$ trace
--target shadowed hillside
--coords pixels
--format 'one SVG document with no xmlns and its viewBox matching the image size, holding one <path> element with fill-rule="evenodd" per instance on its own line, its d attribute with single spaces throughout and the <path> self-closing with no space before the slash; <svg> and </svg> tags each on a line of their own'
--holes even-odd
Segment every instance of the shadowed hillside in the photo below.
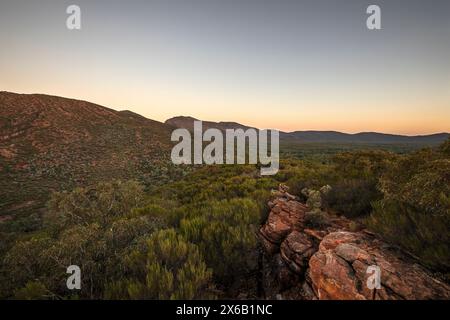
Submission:
<svg viewBox="0 0 450 320">
<path fill-rule="evenodd" d="M 170 153 L 170 127 L 162 123 L 148 119 L 129 111 L 117 111 L 88 102 L 52 96 L 34 94 L 30 95 L 0 92 L 0 214 L 4 216 L 12 213 L 42 206 L 50 191 L 69 189 L 77 186 L 114 178 L 131 178 L 138 179 L 145 183 L 151 183 L 153 176 L 158 174 Z"/>
</svg>

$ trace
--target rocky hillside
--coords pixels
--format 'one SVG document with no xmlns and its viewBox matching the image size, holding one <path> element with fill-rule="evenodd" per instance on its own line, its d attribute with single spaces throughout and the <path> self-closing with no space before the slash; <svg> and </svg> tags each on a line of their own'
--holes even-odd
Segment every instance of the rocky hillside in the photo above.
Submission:
<svg viewBox="0 0 450 320">
<path fill-rule="evenodd" d="M 159 169 L 170 153 L 170 137 L 171 127 L 159 122 L 147 119 L 130 111 L 117 111 L 88 102 L 52 96 L 36 94 L 31 95 L 0 92 L 0 215 L 4 216 L 41 207 L 52 190 L 71 189 L 76 186 L 117 178 L 138 178 L 142 181 L 150 183 L 152 177 Z"/>
<path fill-rule="evenodd" d="M 264 291 L 267 298 L 289 299 L 355 299 L 362 300 L 407 299 L 450 299 L 450 287 L 435 277 L 427 270 L 421 266 L 415 258 L 395 247 L 389 245 L 367 230 L 357 230 L 353 222 L 341 217 L 333 217 L 320 210 L 320 193 L 324 192 L 313 191 L 307 204 L 300 203 L 297 198 L 289 194 L 282 186 L 269 205 L 271 210 L 267 220 L 260 230 L 259 236 L 264 252 L 263 282 Z M 380 288 L 371 289 L 367 285 L 368 277 L 373 274 L 367 270 L 372 265 L 380 268 Z"/>
</svg>

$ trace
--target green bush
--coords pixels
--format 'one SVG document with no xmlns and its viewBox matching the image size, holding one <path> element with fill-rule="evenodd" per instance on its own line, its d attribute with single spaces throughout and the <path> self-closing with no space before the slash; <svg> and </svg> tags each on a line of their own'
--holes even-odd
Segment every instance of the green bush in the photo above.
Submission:
<svg viewBox="0 0 450 320">
<path fill-rule="evenodd" d="M 448 272 L 450 265 L 450 252 L 449 248 L 450 240 L 449 228 L 450 224 L 450 155 L 446 153 L 448 142 L 443 145 L 437 149 L 425 149 L 412 154 L 403 156 L 389 166 L 381 177 L 379 185 L 384 197 L 383 199 L 375 204 L 371 215 L 367 220 L 367 225 L 374 231 L 379 233 L 389 241 L 398 244 L 415 255 L 421 258 L 422 263 L 443 272 Z"/>
<path fill-rule="evenodd" d="M 372 209 L 371 203 L 381 199 L 382 195 L 378 190 L 376 181 L 359 179 L 344 179 L 332 185 L 332 189 L 324 197 L 325 206 L 333 211 L 343 215 L 349 218 L 353 218 L 365 215 L 370 213 Z"/>
<path fill-rule="evenodd" d="M 87 224 L 95 222 L 103 225 L 107 224 L 116 217 L 127 214 L 134 208 L 142 204 L 144 195 L 143 190 L 143 186 L 134 181 L 114 181 L 110 183 L 100 183 L 94 187 L 86 188 L 77 188 L 70 192 L 59 192 L 53 193 L 48 203 L 48 212 L 45 217 L 46 225 L 49 227 L 59 229 L 66 227 L 71 224 Z"/>
<path fill-rule="evenodd" d="M 387 201 L 384 200 L 374 203 L 373 212 L 366 222 L 368 227 L 385 238 L 388 242 L 397 244 L 421 259 L 422 263 L 436 270 L 447 272 L 450 268 L 450 238 L 448 230 L 450 223 L 450 217 L 449 213 L 442 215 L 427 214 L 409 205 L 393 201 Z"/>
<path fill-rule="evenodd" d="M 24 287 L 19 289 L 15 291 L 15 295 L 14 298 L 18 300 L 46 300 L 54 298 L 54 294 L 53 296 L 46 288 L 43 284 L 37 281 L 33 281 L 35 282 L 28 282 Z"/>
<path fill-rule="evenodd" d="M 142 239 L 141 243 L 134 249 L 123 257 L 122 262 L 127 276 L 123 279 L 108 284 L 105 291 L 105 298 L 110 299 L 203 299 L 212 298 L 210 285 L 211 271 L 207 269 L 197 246 L 186 241 L 172 229 L 159 231 L 146 238 Z"/>
<path fill-rule="evenodd" d="M 199 246 L 207 264 L 213 269 L 214 275 L 216 280 L 223 284 L 228 285 L 236 278 L 256 269 L 257 265 L 256 256 L 256 248 L 257 244 L 256 233 L 260 218 L 260 210 L 255 202 L 250 199 L 245 198 L 239 199 L 206 202 L 200 208 L 194 209 L 180 222 L 180 232 L 185 238 Z"/>
<path fill-rule="evenodd" d="M 318 210 L 314 210 L 316 211 L 311 211 L 306 213 L 305 216 L 305 224 L 310 227 L 317 228 L 322 228 L 328 225 L 329 224 L 329 220 L 326 212 L 325 212 Z"/>
<path fill-rule="evenodd" d="M 63 297 L 71 297 L 72 293 L 66 288 L 65 281 L 67 277 L 66 268 L 73 264 L 78 265 L 82 271 L 82 289 L 79 294 L 81 298 L 97 298 L 103 296 L 104 287 L 107 282 L 121 277 L 120 258 L 123 253 L 135 244 L 139 237 L 150 234 L 166 225 L 156 215 L 146 214 L 131 214 L 131 210 L 140 200 L 139 186 L 132 182 L 116 182 L 109 184 L 101 184 L 89 189 L 78 189 L 71 193 L 57 194 L 50 205 L 54 209 L 51 216 L 47 218 L 47 228 L 15 243 L 0 260 L 0 297 L 29 296 L 38 291 L 33 283 L 38 280 L 48 291 L 47 295 L 52 294 Z M 109 199 L 111 212 L 102 212 L 105 207 L 105 199 Z M 93 212 L 89 214 L 89 208 L 93 208 Z M 58 213 L 62 214 L 60 223 Z M 17 288 L 21 288 L 19 292 L 15 292 Z M 80 199 L 80 203 L 75 202 Z"/>
</svg>

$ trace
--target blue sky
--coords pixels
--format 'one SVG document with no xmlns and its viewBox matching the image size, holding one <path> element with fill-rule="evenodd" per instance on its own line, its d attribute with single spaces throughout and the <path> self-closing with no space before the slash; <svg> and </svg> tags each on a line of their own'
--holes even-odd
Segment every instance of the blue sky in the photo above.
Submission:
<svg viewBox="0 0 450 320">
<path fill-rule="evenodd" d="M 375 131 L 410 134 L 450 131 L 450 1 L 416 1 L 412 0 L 368 1 L 360 0 L 338 1 L 238 0 L 88 1 L 4 1 L 0 2 L 0 40 L 2 44 L 0 55 L 0 90 L 28 93 L 44 93 L 87 100 L 120 110 L 129 109 L 150 118 L 162 121 L 172 116 L 188 115 L 207 120 L 236 121 L 259 127 L 288 130 L 336 130 L 348 132 Z M 82 30 L 75 31 L 66 29 L 66 7 L 75 3 L 81 7 Z M 366 29 L 366 9 L 370 3 L 380 5 L 382 29 L 374 31 Z"/>
</svg>

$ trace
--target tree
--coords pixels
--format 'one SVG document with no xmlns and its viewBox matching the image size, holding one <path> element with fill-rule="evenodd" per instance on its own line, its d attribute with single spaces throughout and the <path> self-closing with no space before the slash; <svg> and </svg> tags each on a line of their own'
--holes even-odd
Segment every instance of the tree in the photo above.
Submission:
<svg viewBox="0 0 450 320">
<path fill-rule="evenodd" d="M 71 224 L 89 224 L 95 222 L 101 225 L 106 225 L 113 219 L 119 216 L 129 213 L 132 209 L 141 205 L 144 195 L 142 186 L 135 181 L 127 181 L 123 182 L 118 180 L 108 183 L 100 183 L 93 187 L 87 188 L 77 188 L 70 192 L 57 192 L 52 195 L 48 203 L 48 212 L 45 217 L 46 225 L 55 229 L 59 230 Z"/>
</svg>

